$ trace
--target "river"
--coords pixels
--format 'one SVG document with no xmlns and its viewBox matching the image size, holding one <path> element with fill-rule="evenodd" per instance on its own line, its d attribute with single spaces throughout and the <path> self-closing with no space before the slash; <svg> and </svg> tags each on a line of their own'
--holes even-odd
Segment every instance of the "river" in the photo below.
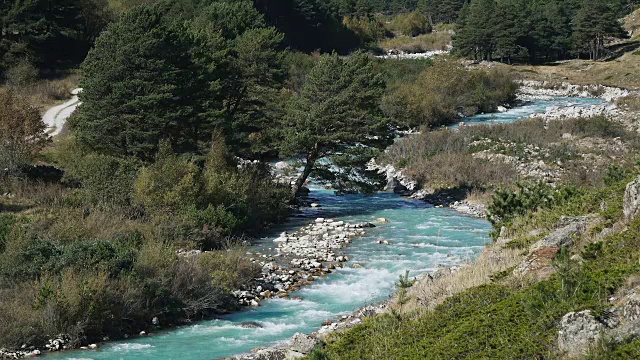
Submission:
<svg viewBox="0 0 640 360">
<path fill-rule="evenodd" d="M 440 209 L 421 201 L 407 199 L 395 194 L 383 193 L 368 196 L 362 195 L 336 196 L 328 190 L 312 188 L 311 195 L 323 208 L 309 208 L 291 219 L 289 223 L 277 230 L 295 230 L 302 224 L 318 217 L 332 218 L 352 222 L 371 222 L 380 217 L 388 218 L 389 222 L 367 230 L 366 236 L 354 240 L 350 246 L 343 250 L 352 259 L 346 266 L 292 295 L 301 296 L 303 300 L 271 299 L 262 301 L 259 307 L 174 329 L 158 332 L 150 336 L 102 344 L 98 350 L 74 351 L 46 355 L 50 359 L 139 360 L 162 359 L 180 359 L 207 360 L 236 355 L 258 347 L 265 347 L 286 340 L 297 332 L 310 333 L 318 329 L 323 321 L 351 313 L 362 306 L 387 299 L 395 290 L 394 282 L 408 269 L 412 277 L 434 270 L 440 265 L 451 266 L 475 259 L 489 241 L 490 224 L 486 220 L 470 217 L 448 209 Z M 480 122 L 505 123 L 543 112 L 550 106 L 590 106 L 604 101 L 597 99 L 557 98 L 552 100 L 541 100 L 497 114 L 479 115 L 462 120 L 467 124 Z M 255 246 L 264 251 L 274 246 L 273 236 L 259 240 Z M 239 324 L 248 321 L 258 322 L 263 328 L 244 328 Z M 378 240 L 389 240 L 389 245 L 376 244 Z M 360 264 L 362 268 L 354 268 L 353 264 Z"/>
</svg>

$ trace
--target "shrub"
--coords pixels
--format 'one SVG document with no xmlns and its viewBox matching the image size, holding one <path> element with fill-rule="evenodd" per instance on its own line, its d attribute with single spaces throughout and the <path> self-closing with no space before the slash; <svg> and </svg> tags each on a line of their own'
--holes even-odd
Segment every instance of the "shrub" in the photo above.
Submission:
<svg viewBox="0 0 640 360">
<path fill-rule="evenodd" d="M 443 32 L 436 33 L 432 33 L 419 35 L 415 37 L 401 36 L 385 39 L 380 42 L 380 47 L 387 52 L 390 50 L 396 50 L 408 53 L 421 53 L 429 51 L 446 50 L 451 43 L 451 34 Z"/>
<path fill-rule="evenodd" d="M 230 291 L 242 288 L 246 284 L 250 283 L 259 276 L 261 269 L 259 265 L 249 261 L 246 254 L 246 249 L 242 247 L 228 247 L 220 251 L 210 252 L 201 258 L 202 266 L 210 272 L 213 284 L 227 291 Z"/>
<path fill-rule="evenodd" d="M 0 168 L 3 169 L 3 175 L 18 175 L 21 169 L 28 165 L 43 148 L 48 142 L 48 136 L 44 133 L 45 129 L 45 125 L 41 120 L 40 113 L 24 99 L 15 95 L 9 91 L 4 91 L 0 90 Z"/>
<path fill-rule="evenodd" d="M 430 33 L 432 30 L 428 17 L 417 11 L 409 13 L 396 15 L 392 20 L 390 24 L 390 29 L 393 31 L 404 35 L 413 37 L 422 34 Z"/>
<path fill-rule="evenodd" d="M 433 66 L 427 68 L 421 73 L 416 81 L 406 86 L 400 87 L 386 98 L 382 108 L 386 114 L 394 119 L 401 127 L 406 128 L 421 126 L 435 127 L 447 124 L 462 116 L 467 116 L 482 112 L 494 112 L 498 105 L 508 103 L 514 100 L 517 87 L 511 76 L 501 70 L 493 69 L 488 71 L 482 70 L 468 70 L 456 62 L 451 60 L 435 61 Z M 392 107 L 388 104 L 397 104 Z"/>
<path fill-rule="evenodd" d="M 516 190 L 498 190 L 494 195 L 491 203 L 488 208 L 488 218 L 497 229 L 517 216 L 521 216 L 539 209 L 549 207 L 565 201 L 578 193 L 577 188 L 570 186 L 565 186 L 558 189 L 554 189 L 549 185 L 542 182 L 536 182 L 532 183 L 516 183 Z"/>
<path fill-rule="evenodd" d="M 7 85 L 17 90 L 33 85 L 37 81 L 39 76 L 39 72 L 37 68 L 29 62 L 23 60 L 17 64 L 7 70 L 5 74 Z"/>
<path fill-rule="evenodd" d="M 76 181 L 80 183 L 82 187 L 83 196 L 89 203 L 104 206 L 125 206 L 131 204 L 132 191 L 134 182 L 138 173 L 139 163 L 131 159 L 121 159 L 110 156 L 90 153 L 85 155 L 78 154 L 79 158 L 72 161 L 66 168 L 65 177 L 66 181 Z"/>
<path fill-rule="evenodd" d="M 201 190 L 200 172 L 195 164 L 179 156 L 172 154 L 167 143 L 161 146 L 157 161 L 141 170 L 134 184 L 134 202 L 142 206 L 150 212 L 165 212 L 172 213 L 192 207 L 199 202 Z"/>
<path fill-rule="evenodd" d="M 343 25 L 348 29 L 354 32 L 366 44 L 378 41 L 385 38 L 388 34 L 388 33 L 383 23 L 379 19 L 364 16 L 360 17 L 355 16 L 351 17 L 346 16 L 343 20 Z"/>
<path fill-rule="evenodd" d="M 0 254 L 4 251 L 8 235 L 9 235 L 16 220 L 15 216 L 11 214 L 0 214 Z"/>
</svg>

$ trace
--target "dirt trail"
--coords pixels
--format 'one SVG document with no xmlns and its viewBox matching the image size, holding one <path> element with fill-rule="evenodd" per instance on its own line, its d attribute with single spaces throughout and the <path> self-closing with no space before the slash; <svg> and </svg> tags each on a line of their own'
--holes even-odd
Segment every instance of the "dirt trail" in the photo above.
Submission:
<svg viewBox="0 0 640 360">
<path fill-rule="evenodd" d="M 83 90 L 79 88 L 74 90 L 70 93 L 74 96 L 69 101 L 51 108 L 44 114 L 42 120 L 47 126 L 46 132 L 52 137 L 58 135 L 63 128 L 67 120 L 81 103 L 77 95 Z"/>
</svg>

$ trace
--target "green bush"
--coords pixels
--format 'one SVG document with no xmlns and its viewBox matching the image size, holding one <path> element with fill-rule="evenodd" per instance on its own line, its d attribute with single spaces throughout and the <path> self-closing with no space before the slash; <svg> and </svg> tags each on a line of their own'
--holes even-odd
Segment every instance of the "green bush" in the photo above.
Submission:
<svg viewBox="0 0 640 360">
<path fill-rule="evenodd" d="M 385 38 L 389 34 L 382 22 L 378 19 L 364 16 L 364 17 L 355 17 L 345 17 L 343 21 L 344 26 L 355 33 L 366 44 L 373 43 Z"/>
<path fill-rule="evenodd" d="M 11 214 L 0 214 L 0 254 L 5 250 L 6 241 L 9 234 L 16 220 L 15 216 Z"/>
<path fill-rule="evenodd" d="M 33 65 L 27 61 L 23 60 L 17 64 L 7 70 L 5 74 L 7 85 L 16 89 L 16 91 L 34 84 L 38 80 L 39 76 L 39 72 L 37 68 Z"/>
<path fill-rule="evenodd" d="M 428 17 L 417 11 L 409 13 L 396 15 L 392 20 L 390 24 L 390 29 L 403 35 L 414 37 L 423 34 L 430 33 L 432 30 Z"/>
<path fill-rule="evenodd" d="M 386 115 L 392 118 L 403 128 L 411 128 L 421 126 L 436 127 L 452 123 L 461 116 L 468 116 L 483 112 L 493 112 L 500 105 L 512 102 L 515 98 L 517 87 L 511 76 L 502 70 L 494 69 L 488 71 L 484 70 L 469 70 L 454 61 L 448 60 L 435 61 L 432 66 L 425 69 L 418 77 L 415 82 L 397 88 L 384 99 L 382 107 Z"/>
<path fill-rule="evenodd" d="M 174 213 L 194 206 L 200 201 L 201 187 L 200 171 L 196 165 L 186 159 L 171 153 L 166 142 L 161 148 L 156 162 L 142 169 L 135 181 L 133 197 L 135 203 L 140 205 L 150 212 L 159 212 Z"/>
<path fill-rule="evenodd" d="M 85 155 L 78 154 L 79 158 L 73 160 L 66 166 L 65 178 L 67 182 L 77 182 L 81 185 L 82 195 L 89 203 L 104 206 L 126 206 L 131 204 L 132 192 L 134 181 L 138 173 L 139 163 L 134 160 L 128 159 L 121 159 L 110 156 L 90 153 Z"/>
<path fill-rule="evenodd" d="M 536 182 L 532 183 L 516 183 L 516 190 L 498 190 L 494 195 L 491 202 L 488 207 L 488 218 L 497 230 L 504 224 L 507 223 L 516 217 L 524 215 L 542 208 L 547 208 L 565 201 L 579 193 L 578 189 L 572 186 L 565 186 L 555 189 L 543 182 Z"/>
</svg>

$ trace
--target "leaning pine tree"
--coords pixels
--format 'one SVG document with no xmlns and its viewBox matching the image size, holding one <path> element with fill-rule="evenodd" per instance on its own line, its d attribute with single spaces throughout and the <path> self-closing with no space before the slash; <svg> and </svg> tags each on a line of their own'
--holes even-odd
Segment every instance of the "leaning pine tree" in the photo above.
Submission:
<svg viewBox="0 0 640 360">
<path fill-rule="evenodd" d="M 340 193 L 374 190 L 378 187 L 380 179 L 375 179 L 373 173 L 366 170 L 366 163 L 382 149 L 390 144 L 391 132 L 381 111 L 379 105 L 385 86 L 381 76 L 374 71 L 372 60 L 364 54 L 358 54 L 343 59 L 334 54 L 322 56 L 316 65 L 310 72 L 301 91 L 292 98 L 287 115 L 278 130 L 281 135 L 281 154 L 287 156 L 302 156 L 304 164 L 304 169 L 292 188 L 292 196 L 296 196 L 313 171 L 315 177 L 331 182 Z"/>
</svg>

